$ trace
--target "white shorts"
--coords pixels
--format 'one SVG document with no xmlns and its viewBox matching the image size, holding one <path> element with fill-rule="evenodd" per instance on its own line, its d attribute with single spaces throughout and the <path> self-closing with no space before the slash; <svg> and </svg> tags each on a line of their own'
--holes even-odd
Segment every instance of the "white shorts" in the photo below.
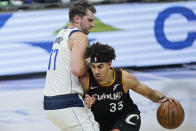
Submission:
<svg viewBox="0 0 196 131">
<path fill-rule="evenodd" d="M 61 128 L 62 131 L 99 131 L 99 127 L 97 122 L 94 119 L 93 112 L 92 114 L 91 110 L 85 107 L 72 107 L 68 108 L 55 110 L 45 110 L 46 114 L 47 114 L 48 118 L 52 123 Z"/>
<path fill-rule="evenodd" d="M 90 109 L 84 106 L 83 101 L 80 95 L 76 94 L 65 94 L 67 95 L 51 96 L 44 96 L 44 109 L 49 120 L 57 126 L 61 128 L 62 131 L 99 131 L 99 127 L 97 122 L 94 120 L 94 116 Z"/>
</svg>

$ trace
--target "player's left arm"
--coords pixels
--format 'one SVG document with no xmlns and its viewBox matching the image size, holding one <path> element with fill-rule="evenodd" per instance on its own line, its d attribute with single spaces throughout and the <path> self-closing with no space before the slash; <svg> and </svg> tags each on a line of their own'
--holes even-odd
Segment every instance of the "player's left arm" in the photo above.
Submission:
<svg viewBox="0 0 196 131">
<path fill-rule="evenodd" d="M 132 75 L 126 71 L 123 70 L 123 80 L 124 88 L 127 90 L 131 89 L 132 90 L 142 95 L 147 98 L 156 103 L 162 103 L 166 101 L 173 101 L 177 102 L 177 100 L 174 100 L 176 99 L 170 97 L 166 97 L 165 95 L 158 91 L 151 88 L 144 84 L 139 82 L 136 78 L 136 77 Z"/>
</svg>

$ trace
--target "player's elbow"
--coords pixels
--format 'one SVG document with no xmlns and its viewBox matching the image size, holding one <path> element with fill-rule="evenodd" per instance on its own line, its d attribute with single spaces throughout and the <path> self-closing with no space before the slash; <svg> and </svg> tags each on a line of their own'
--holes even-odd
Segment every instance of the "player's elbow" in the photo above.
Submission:
<svg viewBox="0 0 196 131">
<path fill-rule="evenodd" d="M 82 75 L 81 71 L 76 69 L 72 69 L 71 71 L 74 76 L 81 76 Z"/>
<path fill-rule="evenodd" d="M 74 76 L 81 76 L 85 73 L 85 69 L 83 68 L 78 67 L 76 68 L 71 68 L 71 71 Z"/>
</svg>

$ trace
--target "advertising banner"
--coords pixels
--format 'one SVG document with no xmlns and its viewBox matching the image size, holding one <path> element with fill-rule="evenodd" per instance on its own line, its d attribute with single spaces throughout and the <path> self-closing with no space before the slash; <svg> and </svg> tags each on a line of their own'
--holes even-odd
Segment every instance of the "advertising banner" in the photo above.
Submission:
<svg viewBox="0 0 196 131">
<path fill-rule="evenodd" d="M 118 67 L 138 67 L 155 66 L 179 64 L 183 64 L 196 62 L 196 2 L 192 2 L 187 2 L 154 3 L 130 3 L 122 4 L 100 5 L 96 5 L 97 12 L 95 15 L 95 26 L 91 33 L 88 36 L 91 44 L 98 41 L 102 43 L 106 43 L 112 46 L 116 49 L 117 59 L 113 62 L 113 66 Z M 0 14 L 0 76 L 5 75 L 13 75 L 40 72 L 45 72 L 48 65 L 49 56 L 52 45 L 59 30 L 65 27 L 68 23 L 68 9 L 59 9 L 55 10 L 33 11 L 22 12 L 24 11 L 19 11 L 14 13 Z"/>
</svg>

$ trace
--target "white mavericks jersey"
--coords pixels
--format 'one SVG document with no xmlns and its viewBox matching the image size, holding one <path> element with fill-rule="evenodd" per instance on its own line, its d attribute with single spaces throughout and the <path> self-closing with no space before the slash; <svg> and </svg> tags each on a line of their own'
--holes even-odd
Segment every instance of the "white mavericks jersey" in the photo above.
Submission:
<svg viewBox="0 0 196 131">
<path fill-rule="evenodd" d="M 82 88 L 79 82 L 78 77 L 74 76 L 71 71 L 71 52 L 69 48 L 68 47 L 68 40 L 70 35 L 74 32 L 79 31 L 78 29 L 74 28 L 64 28 L 66 29 L 62 29 L 57 36 L 52 48 L 49 61 L 47 73 L 46 77 L 46 81 L 45 85 L 44 94 L 46 96 L 53 96 L 67 94 L 78 93 L 82 95 L 84 93 Z"/>
</svg>

